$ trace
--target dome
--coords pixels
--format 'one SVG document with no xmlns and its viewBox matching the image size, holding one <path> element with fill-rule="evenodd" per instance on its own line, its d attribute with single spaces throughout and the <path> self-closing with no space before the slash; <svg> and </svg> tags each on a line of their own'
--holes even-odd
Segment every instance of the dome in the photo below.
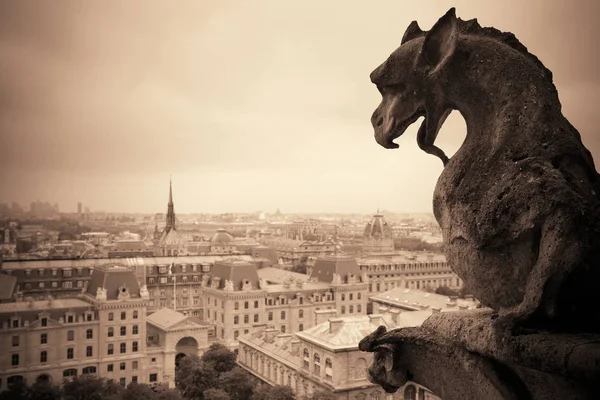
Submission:
<svg viewBox="0 0 600 400">
<path fill-rule="evenodd" d="M 233 241 L 233 237 L 224 229 L 218 229 L 216 234 L 212 237 L 211 242 L 213 244 L 218 244 L 223 245 L 228 244 Z"/>
<path fill-rule="evenodd" d="M 371 221 L 366 225 L 364 233 L 365 238 L 392 238 L 393 236 L 391 228 L 385 220 L 382 214 L 377 213 L 373 217 Z"/>
</svg>

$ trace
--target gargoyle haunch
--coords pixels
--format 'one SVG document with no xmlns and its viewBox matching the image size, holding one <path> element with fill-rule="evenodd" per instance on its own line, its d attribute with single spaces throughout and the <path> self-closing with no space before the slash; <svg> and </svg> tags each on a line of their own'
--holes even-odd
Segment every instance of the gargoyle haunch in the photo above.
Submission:
<svg viewBox="0 0 600 400">
<path fill-rule="evenodd" d="M 517 322 L 534 322 L 547 326 L 560 321 L 580 325 L 599 316 L 600 290 L 600 204 L 598 196 L 599 177 L 590 152 L 585 148 L 577 131 L 563 115 L 551 72 L 511 34 L 480 26 L 476 20 L 464 21 L 456 17 L 453 7 L 427 32 L 421 30 L 416 21 L 410 24 L 398 49 L 370 75 L 382 95 L 382 101 L 371 117 L 376 141 L 385 148 L 399 147 L 393 141 L 422 116 L 426 118 L 418 130 L 417 143 L 421 149 L 440 158 L 445 166 L 436 186 L 433 201 L 434 214 L 443 231 L 444 251 L 453 270 L 482 303 L 498 311 L 501 317 Z M 467 134 L 463 145 L 450 160 L 434 143 L 440 129 L 451 110 L 458 110 L 466 120 Z"/>
</svg>

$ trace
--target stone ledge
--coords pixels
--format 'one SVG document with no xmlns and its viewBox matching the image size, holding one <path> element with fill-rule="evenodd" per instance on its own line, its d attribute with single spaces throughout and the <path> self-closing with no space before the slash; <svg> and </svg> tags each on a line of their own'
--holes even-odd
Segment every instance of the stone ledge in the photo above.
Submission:
<svg viewBox="0 0 600 400">
<path fill-rule="evenodd" d="M 583 399 L 600 398 L 600 334 L 563 334 L 528 331 L 517 333 L 499 323 L 490 310 L 473 310 L 471 311 L 434 314 L 418 328 L 405 328 L 387 332 L 382 327 L 361 341 L 359 349 L 375 353 L 373 364 L 369 369 L 369 375 L 372 382 L 379 384 L 388 392 L 394 392 L 409 379 L 428 388 L 444 400 L 465 399 L 547 399 L 556 398 Z"/>
</svg>

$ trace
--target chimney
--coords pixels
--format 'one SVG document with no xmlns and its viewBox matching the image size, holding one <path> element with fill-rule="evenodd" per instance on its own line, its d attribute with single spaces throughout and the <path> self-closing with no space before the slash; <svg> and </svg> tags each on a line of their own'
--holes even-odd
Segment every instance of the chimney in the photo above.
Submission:
<svg viewBox="0 0 600 400">
<path fill-rule="evenodd" d="M 329 332 L 332 333 L 336 332 L 338 330 L 342 327 L 344 323 L 344 319 L 342 318 L 331 318 L 333 319 L 329 319 Z"/>
<path fill-rule="evenodd" d="M 274 339 L 280 332 L 279 330 L 273 328 L 269 328 L 264 331 L 265 337 L 265 342 L 270 343 L 272 343 Z"/>
<path fill-rule="evenodd" d="M 461 310 L 467 310 L 468 308 L 468 306 L 466 305 L 460 305 L 457 307 Z"/>
<path fill-rule="evenodd" d="M 471 301 L 473 301 L 474 303 L 475 299 L 474 296 L 470 294 L 466 294 L 468 295 L 465 295 L 465 299 Z"/>
<path fill-rule="evenodd" d="M 300 351 L 301 343 L 301 341 L 297 339 L 293 339 L 290 344 L 291 344 L 291 354 L 294 355 L 299 355 Z"/>
<path fill-rule="evenodd" d="M 382 320 L 382 315 L 378 314 L 371 314 L 373 315 L 369 315 L 370 323 L 377 326 L 378 328 L 381 324 L 382 326 L 383 318 Z"/>
<path fill-rule="evenodd" d="M 331 318 L 335 318 L 337 315 L 337 311 L 334 309 L 329 309 L 325 310 L 316 310 L 315 313 L 316 322 L 315 325 L 318 325 L 328 321 Z"/>
<path fill-rule="evenodd" d="M 440 312 L 441 312 L 441 308 L 432 308 L 432 314 L 436 314 Z"/>
<path fill-rule="evenodd" d="M 389 315 L 390 313 L 392 321 L 396 324 L 398 323 L 400 311 L 398 310 L 390 310 Z"/>
</svg>

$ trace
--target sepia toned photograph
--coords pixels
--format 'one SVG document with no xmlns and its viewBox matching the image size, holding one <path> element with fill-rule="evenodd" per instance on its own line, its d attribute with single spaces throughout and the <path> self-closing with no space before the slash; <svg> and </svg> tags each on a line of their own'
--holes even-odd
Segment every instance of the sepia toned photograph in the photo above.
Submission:
<svg viewBox="0 0 600 400">
<path fill-rule="evenodd" d="M 370 2 L 354 0 L 0 0 L 0 400 L 600 400 L 600 178 L 595 162 L 600 155 L 600 37 L 597 29 L 600 3 L 593 0 L 383 0 Z"/>
</svg>

